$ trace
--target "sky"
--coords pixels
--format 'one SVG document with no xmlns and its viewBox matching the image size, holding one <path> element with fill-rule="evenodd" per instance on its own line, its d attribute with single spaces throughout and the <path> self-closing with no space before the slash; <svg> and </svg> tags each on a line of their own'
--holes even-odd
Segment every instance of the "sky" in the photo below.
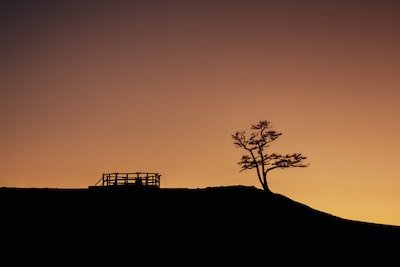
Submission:
<svg viewBox="0 0 400 267">
<path fill-rule="evenodd" d="M 106 172 L 157 172 L 161 174 L 161 187 L 200 188 L 211 186 L 246 185 L 260 187 L 255 170 L 240 172 L 239 160 L 244 152 L 234 147 L 231 135 L 238 130 L 244 130 L 261 120 L 268 120 L 282 136 L 271 145 L 270 152 L 285 153 L 299 152 L 308 157 L 309 167 L 275 170 L 269 176 L 270 189 L 311 207 L 343 218 L 386 224 L 400 225 L 400 105 L 400 5 L 395 1 L 288 1 L 86 1 L 24 1 L 1 1 L 0 8 L 0 186 L 18 187 L 84 188 L 96 183 Z"/>
</svg>

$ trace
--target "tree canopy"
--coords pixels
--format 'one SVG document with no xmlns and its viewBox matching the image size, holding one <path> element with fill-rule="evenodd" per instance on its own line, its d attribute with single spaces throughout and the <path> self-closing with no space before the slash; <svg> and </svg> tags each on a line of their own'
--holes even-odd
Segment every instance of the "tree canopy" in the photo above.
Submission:
<svg viewBox="0 0 400 267">
<path fill-rule="evenodd" d="M 238 163 L 241 167 L 241 171 L 247 170 L 255 168 L 257 172 L 258 178 L 264 190 L 270 192 L 267 179 L 268 173 L 273 170 L 279 168 L 281 169 L 295 167 L 305 167 L 309 166 L 303 162 L 307 158 L 300 153 L 285 154 L 285 155 L 274 153 L 267 154 L 264 150 L 269 147 L 269 145 L 283 134 L 274 130 L 273 130 L 270 122 L 266 120 L 263 120 L 251 126 L 251 131 L 248 135 L 245 131 L 238 131 L 232 135 L 235 147 L 244 149 L 246 152 Z"/>
</svg>

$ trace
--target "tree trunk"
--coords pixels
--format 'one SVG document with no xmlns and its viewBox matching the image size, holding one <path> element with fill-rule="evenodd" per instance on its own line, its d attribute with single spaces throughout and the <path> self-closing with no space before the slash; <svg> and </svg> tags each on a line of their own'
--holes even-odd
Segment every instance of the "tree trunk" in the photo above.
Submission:
<svg viewBox="0 0 400 267">
<path fill-rule="evenodd" d="M 262 185 L 265 192 L 270 193 L 272 193 L 270 189 L 269 188 L 267 180 L 267 177 L 266 172 L 263 176 L 263 181 Z"/>
<path fill-rule="evenodd" d="M 272 192 L 269 188 L 267 184 L 263 184 L 263 188 L 265 192 L 269 193 L 273 193 Z"/>
</svg>

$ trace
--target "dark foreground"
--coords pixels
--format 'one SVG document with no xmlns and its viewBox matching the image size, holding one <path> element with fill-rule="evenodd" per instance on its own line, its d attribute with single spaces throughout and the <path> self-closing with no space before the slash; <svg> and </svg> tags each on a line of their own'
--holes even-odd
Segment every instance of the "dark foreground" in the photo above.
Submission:
<svg viewBox="0 0 400 267">
<path fill-rule="evenodd" d="M 347 220 L 315 210 L 278 194 L 267 194 L 255 188 L 238 186 L 200 189 L 158 189 L 150 190 L 124 189 L 108 190 L 24 189 L 0 188 L 0 199 L 2 203 L 2 223 L 4 232 L 11 235 L 9 242 L 20 246 L 37 247 L 37 240 L 43 240 L 50 250 L 67 245 L 71 251 L 79 249 L 95 250 L 97 256 L 108 258 L 114 253 L 117 255 L 159 255 L 165 253 L 171 257 L 175 256 L 179 258 L 183 255 L 203 259 L 219 257 L 234 259 L 243 256 L 250 259 L 265 259 L 284 254 L 288 257 L 280 257 L 281 261 L 293 260 L 292 255 L 298 255 L 303 262 L 315 259 L 313 255 L 321 255 L 325 260 L 334 261 L 376 258 L 383 260 L 397 257 L 396 249 L 400 240 L 400 227 Z M 158 259 L 153 256 L 148 261 Z"/>
</svg>

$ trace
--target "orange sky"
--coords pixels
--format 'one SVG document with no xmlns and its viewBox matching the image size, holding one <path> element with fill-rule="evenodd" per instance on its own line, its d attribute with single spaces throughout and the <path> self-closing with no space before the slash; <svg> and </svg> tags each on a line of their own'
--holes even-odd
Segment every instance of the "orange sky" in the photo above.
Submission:
<svg viewBox="0 0 400 267">
<path fill-rule="evenodd" d="M 310 168 L 272 171 L 269 182 L 271 190 L 318 209 L 346 218 L 380 223 L 400 225 L 400 144 L 399 105 L 400 89 L 400 5 L 393 1 L 154 1 L 129 3 L 125 1 L 50 1 L 14 1 L 10 4 L 1 3 L 0 14 L 0 137 L 0 186 L 77 188 L 94 184 L 104 172 L 150 171 L 162 173 L 162 187 L 199 187 L 242 184 L 259 186 L 255 171 L 239 172 L 238 162 L 243 151 L 234 148 L 230 135 L 237 130 L 246 129 L 259 120 L 268 119 L 283 135 L 270 147 L 273 152 L 300 152 L 309 157 Z"/>
</svg>

